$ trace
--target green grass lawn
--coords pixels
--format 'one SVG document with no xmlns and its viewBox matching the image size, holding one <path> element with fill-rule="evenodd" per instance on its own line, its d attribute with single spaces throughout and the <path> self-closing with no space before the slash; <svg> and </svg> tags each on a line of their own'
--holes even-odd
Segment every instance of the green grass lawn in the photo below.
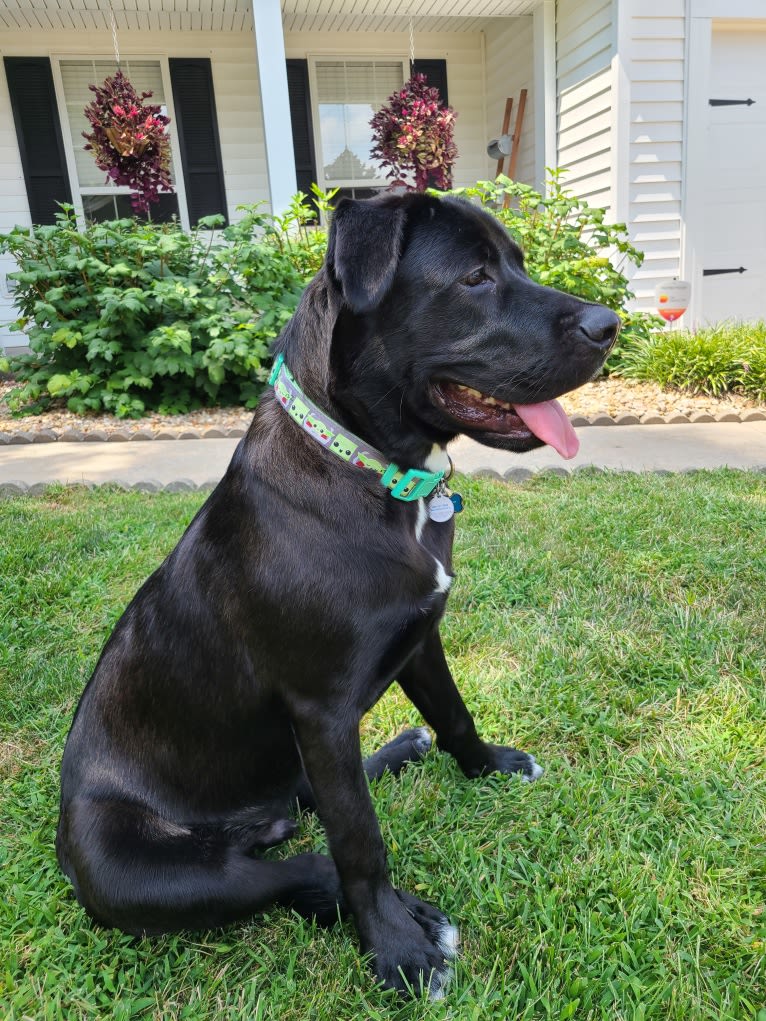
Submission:
<svg viewBox="0 0 766 1021">
<path fill-rule="evenodd" d="M 449 758 L 434 752 L 395 781 L 385 777 L 373 790 L 395 882 L 442 907 L 461 928 L 463 950 L 448 997 L 437 1004 L 396 1002 L 373 987 L 349 923 L 326 932 L 281 909 L 226 930 L 142 941 L 93 927 L 72 897 L 53 857 L 58 765 L 72 710 L 111 627 L 140 582 L 172 547 L 203 496 L 54 490 L 43 497 L 0 501 L 0 1017 L 11 1019 L 318 1019 L 606 1019 L 749 1019 L 766 1020 L 766 477 L 718 471 L 685 476 L 601 476 L 538 479 L 520 488 L 487 481 L 461 482 L 467 508 L 459 519 L 455 582 L 443 631 L 456 678 L 485 737 L 533 750 L 547 771 L 536 785 L 496 776 L 469 783 Z M 391 690 L 364 722 L 364 744 L 371 749 L 420 717 L 397 690 Z M 325 847 L 318 820 L 306 819 L 300 836 L 274 854 Z"/>
</svg>

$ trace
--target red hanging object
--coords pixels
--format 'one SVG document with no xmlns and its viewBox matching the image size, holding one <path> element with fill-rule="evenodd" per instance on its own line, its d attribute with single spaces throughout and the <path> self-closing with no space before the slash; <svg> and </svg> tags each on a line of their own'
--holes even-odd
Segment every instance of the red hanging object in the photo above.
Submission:
<svg viewBox="0 0 766 1021">
<path fill-rule="evenodd" d="M 101 86 L 89 85 L 95 97 L 83 111 L 93 130 L 82 133 L 86 141 L 85 150 L 93 153 L 96 164 L 115 185 L 131 188 L 131 204 L 136 214 L 148 214 L 151 204 L 158 202 L 160 191 L 169 192 L 173 190 L 170 174 L 170 142 L 166 129 L 171 120 L 162 113 L 159 105 L 146 104 L 144 101 L 152 96 L 152 92 L 144 92 L 139 96 L 126 76 L 119 69 L 113 76 L 107 77 Z"/>
<path fill-rule="evenodd" d="M 405 183 L 402 179 L 406 173 L 414 176 L 414 189 L 420 191 L 433 187 L 445 190 L 451 187 L 452 167 L 458 155 L 453 137 L 456 114 L 452 108 L 443 104 L 436 88 L 428 86 L 426 76 L 422 74 L 414 74 L 402 88 L 391 96 L 370 122 L 374 144 L 370 155 L 387 168 L 387 176 L 394 179 L 392 186 Z"/>
</svg>

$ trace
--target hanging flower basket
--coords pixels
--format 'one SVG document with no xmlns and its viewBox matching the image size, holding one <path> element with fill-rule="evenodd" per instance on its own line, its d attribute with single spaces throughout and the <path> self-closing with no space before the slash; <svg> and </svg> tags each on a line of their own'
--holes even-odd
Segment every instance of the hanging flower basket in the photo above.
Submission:
<svg viewBox="0 0 766 1021">
<path fill-rule="evenodd" d="M 414 74 L 402 88 L 391 96 L 370 122 L 374 144 L 370 154 L 388 170 L 386 176 L 393 179 L 393 185 L 401 184 L 413 188 L 406 180 L 408 174 L 414 181 L 414 190 L 422 191 L 431 186 L 444 190 L 450 188 L 452 183 L 452 167 L 459 154 L 453 139 L 456 111 L 441 102 L 438 89 L 428 86 L 426 76 L 422 74 Z"/>
<path fill-rule="evenodd" d="M 84 114 L 92 127 L 91 132 L 82 132 L 86 141 L 85 150 L 92 152 L 97 166 L 104 171 L 115 185 L 129 187 L 131 191 L 131 204 L 136 214 L 148 214 L 151 204 L 159 201 L 159 193 L 172 191 L 170 172 L 170 144 L 166 129 L 170 121 L 158 105 L 145 104 L 145 100 L 152 96 L 152 92 L 144 92 L 139 96 L 123 72 L 119 70 L 113 76 L 107 77 L 101 86 L 89 85 L 95 99 L 85 108 Z"/>
<path fill-rule="evenodd" d="M 114 150 L 121 156 L 142 156 L 147 149 L 150 143 L 147 138 L 139 136 L 133 132 L 126 132 L 123 128 L 113 126 L 105 129 L 105 133 Z"/>
</svg>

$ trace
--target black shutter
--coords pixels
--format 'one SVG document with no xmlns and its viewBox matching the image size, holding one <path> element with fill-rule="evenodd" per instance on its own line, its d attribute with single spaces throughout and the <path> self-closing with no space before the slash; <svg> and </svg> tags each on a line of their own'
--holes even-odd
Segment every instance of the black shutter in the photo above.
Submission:
<svg viewBox="0 0 766 1021">
<path fill-rule="evenodd" d="M 309 87 L 308 64 L 307 59 L 287 59 L 286 62 L 296 177 L 298 190 L 310 195 L 311 184 L 317 181 L 314 139 Z"/>
<path fill-rule="evenodd" d="M 195 226 L 201 217 L 214 214 L 227 215 L 225 189 L 210 59 L 205 58 L 170 58 L 169 62 L 179 146 L 181 151 L 188 212 L 191 225 Z"/>
<path fill-rule="evenodd" d="M 425 74 L 429 86 L 437 88 L 441 99 L 444 104 L 448 106 L 447 75 L 447 63 L 445 59 L 427 59 L 423 60 L 415 60 L 412 64 L 411 69 L 412 73 Z"/>
<path fill-rule="evenodd" d="M 4 64 L 29 204 L 33 224 L 52 224 L 59 209 L 57 203 L 72 203 L 72 198 L 49 58 L 42 57 L 4 57 Z"/>
</svg>

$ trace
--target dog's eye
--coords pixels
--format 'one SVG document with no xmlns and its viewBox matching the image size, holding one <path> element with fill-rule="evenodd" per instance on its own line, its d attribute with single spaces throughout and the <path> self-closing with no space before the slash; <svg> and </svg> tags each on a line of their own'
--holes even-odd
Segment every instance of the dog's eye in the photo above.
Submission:
<svg viewBox="0 0 766 1021">
<path fill-rule="evenodd" d="M 491 280 L 483 268 L 480 268 L 475 270 L 467 276 L 461 280 L 461 283 L 469 287 L 476 287 Z"/>
</svg>

